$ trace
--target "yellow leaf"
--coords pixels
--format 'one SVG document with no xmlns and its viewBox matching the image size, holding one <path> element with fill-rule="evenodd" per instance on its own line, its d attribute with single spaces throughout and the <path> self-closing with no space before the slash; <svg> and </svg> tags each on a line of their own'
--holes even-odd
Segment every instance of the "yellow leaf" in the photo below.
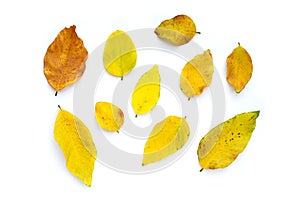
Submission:
<svg viewBox="0 0 300 200">
<path fill-rule="evenodd" d="M 233 86 L 235 89 L 236 93 L 240 93 L 244 88 L 250 79 L 252 75 L 253 69 L 252 61 L 250 56 L 246 50 L 239 44 L 238 43 L 238 47 L 234 49 L 230 55 L 228 56 L 226 61 L 227 63 L 227 77 L 226 77 L 229 84 Z"/>
<path fill-rule="evenodd" d="M 204 169 L 211 169 L 224 168 L 231 164 L 236 158 L 246 147 L 256 126 L 256 120 L 259 115 L 259 111 L 254 112 L 250 112 L 239 114 L 232 118 L 222 123 L 214 128 L 202 138 L 199 144 L 198 151 L 197 150 L 199 162 L 203 170 Z"/>
<path fill-rule="evenodd" d="M 136 65 L 137 55 L 136 48 L 133 42 L 128 34 L 120 30 L 117 30 L 111 34 L 107 40 L 104 48 L 103 59 L 103 63 L 106 70 L 112 75 L 122 77 L 129 73 L 135 66 Z"/>
<path fill-rule="evenodd" d="M 174 44 L 175 45 L 182 45 L 187 43 L 194 37 L 195 33 L 199 33 L 200 32 L 196 32 L 196 27 L 193 21 L 189 16 L 185 15 L 178 15 L 174 17 L 174 18 L 163 21 L 155 30 L 155 32 L 159 38 L 164 39 Z"/>
<path fill-rule="evenodd" d="M 142 75 L 140 79 L 138 81 L 135 87 L 134 91 L 132 95 L 132 106 L 137 116 L 139 114 L 144 114 L 148 112 L 154 108 L 160 96 L 160 76 L 158 68 L 158 65 L 154 65 L 154 67 Z"/>
<path fill-rule="evenodd" d="M 97 153 L 95 145 L 94 145 L 90 131 L 88 129 L 81 120 L 72 114 L 67 111 L 60 108 L 59 112 L 56 119 L 54 129 L 54 137 L 57 142 L 62 150 L 66 159 L 66 166 L 71 173 L 75 176 L 79 178 L 82 182 L 88 186 L 91 186 L 93 169 L 94 169 L 94 164 L 96 157 Z"/>
<path fill-rule="evenodd" d="M 203 92 L 203 90 L 211 84 L 212 78 L 214 72 L 214 68 L 212 58 L 210 51 L 209 49 L 202 54 L 197 55 L 190 61 L 185 65 L 181 72 L 180 85 L 181 89 L 185 95 L 189 98 L 199 95 Z"/>
<path fill-rule="evenodd" d="M 143 166 L 160 160 L 174 153 L 183 147 L 187 141 L 190 133 L 190 129 L 185 118 L 174 116 L 170 116 L 165 119 L 154 126 L 144 147 Z"/>
<path fill-rule="evenodd" d="M 117 131 L 120 129 L 124 122 L 124 116 L 123 112 L 120 108 L 115 105 L 108 102 L 97 102 L 95 106 L 95 111 L 96 119 L 99 125 L 106 130 L 111 131 Z"/>
<path fill-rule="evenodd" d="M 44 74 L 46 77 L 48 82 L 53 89 L 55 89 L 56 93 L 64 88 L 68 85 L 75 83 L 82 75 L 85 69 L 85 62 L 87 58 L 88 54 L 87 50 L 84 46 L 83 42 L 77 35 L 75 31 L 76 27 L 75 24 L 69 28 L 65 28 L 59 33 L 55 39 L 48 48 L 44 58 Z"/>
</svg>

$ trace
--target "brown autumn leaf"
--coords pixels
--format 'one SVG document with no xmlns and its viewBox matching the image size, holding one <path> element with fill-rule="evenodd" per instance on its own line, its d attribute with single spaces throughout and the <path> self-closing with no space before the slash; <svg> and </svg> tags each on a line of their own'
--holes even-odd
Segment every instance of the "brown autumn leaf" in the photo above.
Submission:
<svg viewBox="0 0 300 200">
<path fill-rule="evenodd" d="M 178 15 L 173 18 L 165 20 L 155 29 L 155 32 L 159 38 L 164 39 L 174 44 L 179 46 L 187 43 L 193 38 L 196 33 L 200 33 L 201 32 L 196 32 L 196 28 L 195 24 L 191 18 L 189 16 L 185 15 Z"/>
<path fill-rule="evenodd" d="M 240 93 L 244 88 L 249 81 L 252 75 L 253 69 L 252 59 L 251 58 L 248 52 L 238 43 L 238 45 L 227 58 L 226 62 L 227 64 L 227 76 L 226 76 L 228 83 L 234 87 L 236 92 L 236 93 Z"/>
<path fill-rule="evenodd" d="M 68 85 L 75 83 L 82 75 L 85 69 L 85 62 L 87 58 L 88 54 L 87 50 L 84 46 L 83 42 L 77 35 L 75 31 L 76 27 L 75 24 L 69 28 L 62 29 L 55 39 L 48 48 L 44 58 L 44 73 L 50 86 L 56 91 L 56 93 L 64 88 Z"/>
</svg>

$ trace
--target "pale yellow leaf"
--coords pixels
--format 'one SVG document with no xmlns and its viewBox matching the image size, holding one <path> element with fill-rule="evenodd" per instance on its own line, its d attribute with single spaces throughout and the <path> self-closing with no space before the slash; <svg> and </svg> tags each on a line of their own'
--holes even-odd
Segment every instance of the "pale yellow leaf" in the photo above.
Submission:
<svg viewBox="0 0 300 200">
<path fill-rule="evenodd" d="M 165 119 L 154 126 L 144 147 L 143 166 L 151 163 L 156 162 L 176 152 L 184 146 L 188 139 L 190 133 L 190 129 L 185 118 L 174 116 L 170 116 Z"/>
<path fill-rule="evenodd" d="M 106 70 L 112 75 L 122 77 L 129 73 L 135 66 L 136 65 L 137 55 L 136 48 L 133 42 L 128 34 L 120 30 L 116 30 L 118 31 L 113 32 L 108 38 L 105 44 L 103 56 L 103 63 Z"/>
</svg>

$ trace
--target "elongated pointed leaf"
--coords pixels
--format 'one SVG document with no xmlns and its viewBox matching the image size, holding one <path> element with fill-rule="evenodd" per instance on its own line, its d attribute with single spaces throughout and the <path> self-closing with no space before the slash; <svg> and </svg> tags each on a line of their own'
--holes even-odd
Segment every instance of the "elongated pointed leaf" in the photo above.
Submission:
<svg viewBox="0 0 300 200">
<path fill-rule="evenodd" d="M 200 165 L 204 169 L 211 169 L 224 168 L 231 164 L 236 158 L 246 147 L 251 137 L 256 125 L 256 120 L 259 115 L 259 111 L 251 112 L 239 114 L 232 118 L 222 123 L 214 128 L 201 139 L 197 152 Z"/>
<path fill-rule="evenodd" d="M 82 182 L 88 186 L 91 186 L 93 169 L 94 169 L 94 163 L 96 158 L 97 152 L 90 132 L 83 122 L 75 116 L 67 111 L 62 109 L 60 109 L 55 122 L 54 131 L 54 137 L 57 142 L 62 150 L 66 159 L 66 166 L 71 173 L 75 176 L 79 178 Z"/>
<path fill-rule="evenodd" d="M 160 76 L 158 68 L 158 65 L 156 65 L 151 69 L 143 74 L 136 85 L 132 95 L 132 106 L 137 116 L 139 114 L 144 114 L 152 110 L 155 106 L 160 96 Z"/>
<path fill-rule="evenodd" d="M 190 133 L 190 129 L 185 118 L 174 116 L 169 116 L 164 120 L 156 124 L 152 130 L 146 143 L 144 147 L 143 166 L 151 163 L 156 162 L 176 152 L 184 146 L 188 139 Z"/>
</svg>

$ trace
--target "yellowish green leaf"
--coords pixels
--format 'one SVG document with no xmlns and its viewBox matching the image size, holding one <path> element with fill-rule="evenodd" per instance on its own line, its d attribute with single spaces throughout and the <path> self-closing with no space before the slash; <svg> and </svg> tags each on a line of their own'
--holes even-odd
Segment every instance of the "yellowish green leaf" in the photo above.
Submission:
<svg viewBox="0 0 300 200">
<path fill-rule="evenodd" d="M 160 76 L 158 68 L 158 65 L 155 65 L 154 67 L 142 75 L 140 79 L 138 81 L 133 92 L 132 97 L 132 106 L 136 114 L 136 115 L 143 114 L 144 114 L 152 110 L 155 106 L 160 96 Z"/>
<path fill-rule="evenodd" d="M 68 85 L 75 83 L 83 74 L 85 70 L 85 62 L 87 58 L 88 54 L 87 50 L 84 46 L 83 42 L 77 35 L 75 31 L 76 27 L 75 24 L 69 28 L 62 29 L 55 39 L 48 48 L 44 58 L 44 73 L 50 86 L 55 89 L 56 93 L 64 88 Z"/>
<path fill-rule="evenodd" d="M 113 32 L 108 38 L 105 45 L 103 56 L 103 63 L 106 70 L 111 74 L 115 76 L 122 77 L 129 73 L 135 66 L 136 65 L 137 55 L 136 48 L 133 42 L 128 34 L 120 30 L 116 30 L 118 31 Z"/>
<path fill-rule="evenodd" d="M 170 116 L 165 119 L 154 126 L 144 147 L 143 163 L 141 164 L 146 165 L 158 161 L 176 152 L 184 146 L 188 139 L 190 133 L 190 129 L 187 122 L 185 118 L 174 116 Z"/>
<path fill-rule="evenodd" d="M 227 77 L 226 77 L 229 84 L 233 86 L 236 92 L 236 93 L 240 93 L 244 88 L 252 76 L 253 68 L 252 60 L 248 52 L 239 44 L 238 45 L 227 58 L 226 63 L 227 61 Z"/>
<path fill-rule="evenodd" d="M 164 39 L 170 42 L 175 45 L 182 45 L 187 43 L 194 37 L 195 33 L 199 33 L 200 32 L 196 32 L 196 27 L 193 21 L 189 16 L 185 15 L 178 15 L 173 18 L 169 19 L 168 19 L 162 22 L 155 30 L 155 32 L 159 38 Z"/>
<path fill-rule="evenodd" d="M 197 153 L 198 155 L 199 163 L 203 169 L 211 169 L 224 168 L 231 164 L 236 158 L 246 147 L 256 126 L 256 120 L 259 115 L 259 111 L 254 112 L 250 112 L 239 114 L 232 118 L 222 123 L 214 128 L 205 135 L 200 141 Z"/>
<path fill-rule="evenodd" d="M 199 95 L 203 92 L 205 88 L 209 86 L 211 84 L 212 78 L 214 72 L 214 68 L 212 58 L 212 56 L 209 49 L 202 54 L 197 55 L 190 61 L 186 64 L 182 70 L 180 80 L 180 85 L 181 89 L 185 95 L 189 98 Z"/>
<path fill-rule="evenodd" d="M 91 186 L 92 180 L 92 175 L 94 168 L 94 163 L 96 158 L 97 152 L 90 132 L 83 122 L 78 118 L 72 114 L 67 111 L 60 108 L 59 112 L 56 119 L 54 129 L 54 137 L 57 142 L 62 150 L 66 159 L 66 166 L 71 173 L 75 176 L 79 178 L 86 186 Z"/>
<path fill-rule="evenodd" d="M 97 102 L 95 106 L 95 113 L 96 119 L 99 125 L 106 130 L 111 131 L 117 131 L 120 129 L 124 122 L 124 116 L 123 112 L 120 108 L 113 104 L 108 102 Z"/>
</svg>

